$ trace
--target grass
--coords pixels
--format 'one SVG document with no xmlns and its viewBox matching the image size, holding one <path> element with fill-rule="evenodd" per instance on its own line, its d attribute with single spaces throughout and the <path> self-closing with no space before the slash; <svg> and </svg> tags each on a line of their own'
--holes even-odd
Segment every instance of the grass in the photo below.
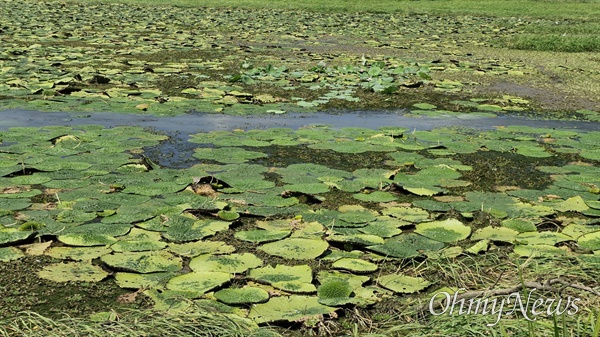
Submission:
<svg viewBox="0 0 600 337">
<path fill-rule="evenodd" d="M 600 0 L 582 0 L 578 1 L 562 0 L 549 0 L 545 1 L 527 0 L 503 0 L 491 2 L 487 0 L 448 0 L 444 1 L 414 0 L 351 1 L 339 0 L 328 1 L 318 0 L 300 0 L 296 1 L 284 0 L 274 0 L 270 1 L 254 0 L 204 0 L 200 2 L 193 0 L 174 0 L 170 1 L 158 0 L 82 0 L 90 2 L 120 2 L 151 5 L 152 6 L 169 4 L 178 6 L 203 7 L 221 7 L 264 8 L 323 11 L 328 12 L 362 12 L 416 14 L 438 15 L 443 14 L 465 14 L 486 16 L 523 17 L 525 8 L 527 17 L 551 18 L 571 18 L 581 20 L 587 20 L 600 19 Z"/>
<path fill-rule="evenodd" d="M 574 289 L 565 288 L 561 295 L 565 297 L 569 295 L 581 299 L 578 312 L 574 315 L 545 315 L 537 316 L 535 321 L 528 321 L 519 314 L 511 315 L 504 315 L 496 326 L 487 326 L 496 320 L 495 315 L 446 315 L 434 316 L 426 314 L 421 315 L 414 305 L 423 305 L 427 295 L 421 295 L 420 300 L 414 299 L 413 306 L 398 303 L 396 307 L 389 310 L 387 315 L 378 315 L 384 319 L 371 321 L 371 332 L 389 336 L 524 336 L 597 337 L 600 330 L 599 296 Z M 440 285 L 449 286 L 471 290 L 476 289 L 504 289 L 529 281 L 539 279 L 545 280 L 559 276 L 567 278 L 574 283 L 594 284 L 594 279 L 598 276 L 569 258 L 511 259 L 500 249 L 480 256 L 470 256 L 453 259 L 429 260 L 420 267 L 425 274 L 429 274 L 430 279 L 438 279 Z M 543 293 L 543 298 L 552 298 L 560 295 L 551 293 Z M 522 297 L 526 297 L 531 288 L 520 291 Z M 542 294 L 538 290 L 533 292 L 534 297 Z M 429 295 L 437 293 L 434 289 Z"/>
<path fill-rule="evenodd" d="M 105 320 L 65 316 L 58 319 L 53 319 L 32 311 L 22 312 L 16 317 L 8 319 L 0 320 L 0 336 L 17 336 L 38 337 L 52 336 L 61 337 L 96 336 L 100 337 L 125 336 L 131 337 L 144 336 L 192 336 L 196 337 L 213 336 L 233 337 L 244 336 L 280 336 L 275 331 L 265 328 L 259 328 L 248 321 L 231 316 L 213 314 L 197 306 L 196 310 L 188 312 L 179 312 L 175 314 L 167 314 L 161 311 L 149 310 L 128 310 L 118 315 L 114 312 L 109 313 L 109 318 Z"/>
</svg>

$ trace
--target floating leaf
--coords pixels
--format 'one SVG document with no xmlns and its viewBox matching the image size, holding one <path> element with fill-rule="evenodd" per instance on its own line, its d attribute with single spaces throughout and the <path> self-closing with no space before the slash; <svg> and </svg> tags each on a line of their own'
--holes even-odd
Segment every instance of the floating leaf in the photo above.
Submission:
<svg viewBox="0 0 600 337">
<path fill-rule="evenodd" d="M 232 278 L 232 274 L 221 272 L 193 272 L 177 276 L 169 280 L 166 286 L 169 290 L 186 291 L 196 294 L 196 298 L 208 291 L 220 286 L 227 282 Z"/>
<path fill-rule="evenodd" d="M 112 267 L 141 273 L 164 272 L 173 272 L 181 270 L 182 266 L 182 262 L 181 259 L 165 251 L 146 251 L 144 252 L 131 252 L 115 253 L 102 256 L 101 260 L 108 265 Z"/>
<path fill-rule="evenodd" d="M 590 250 L 600 250 L 600 231 L 596 231 L 596 232 L 589 233 L 581 236 L 578 238 L 577 242 L 582 248 Z"/>
<path fill-rule="evenodd" d="M 516 245 L 513 249 L 514 253 L 521 257 L 551 257 L 567 255 L 565 251 L 559 248 L 555 247 L 551 245 L 539 244 L 526 244 L 524 245 Z"/>
<path fill-rule="evenodd" d="M 263 264 L 262 260 L 250 253 L 245 253 L 241 254 L 219 255 L 206 254 L 195 257 L 189 262 L 189 267 L 195 272 L 217 272 L 242 273 L 249 269 L 258 267 Z"/>
<path fill-rule="evenodd" d="M 93 265 L 89 262 L 71 262 L 67 263 L 58 263 L 45 266 L 42 270 L 37 273 L 39 277 L 57 282 L 67 282 L 71 281 L 88 282 L 98 282 L 108 276 L 108 273 L 98 266 Z"/>
<path fill-rule="evenodd" d="M 283 240 L 264 244 L 258 247 L 258 249 L 268 254 L 285 258 L 302 260 L 307 259 L 313 259 L 323 254 L 328 247 L 328 243 L 326 241 L 314 239 L 296 238 L 289 238 Z"/>
<path fill-rule="evenodd" d="M 454 242 L 465 239 L 471 234 L 471 227 L 466 226 L 456 219 L 447 219 L 442 221 L 435 221 L 417 224 L 416 227 L 415 232 L 432 239 L 443 242 Z"/>
<path fill-rule="evenodd" d="M 493 227 L 490 226 L 476 230 L 472 235 L 470 239 L 474 241 L 487 239 L 493 241 L 500 241 L 512 243 L 515 241 L 517 236 L 520 233 L 510 228 L 500 227 Z"/>
<path fill-rule="evenodd" d="M 59 241 L 68 245 L 77 246 L 101 246 L 113 244 L 118 240 L 113 237 L 108 235 L 98 234 L 65 234 L 57 237 L 58 241 Z"/>
<path fill-rule="evenodd" d="M 13 247 L 1 247 L 0 250 L 0 262 L 6 262 L 14 260 L 16 260 L 25 256 L 25 255 L 22 251 L 17 248 Z"/>
<path fill-rule="evenodd" d="M 432 283 L 422 278 L 409 276 L 398 274 L 389 274 L 378 277 L 376 280 L 382 287 L 389 289 L 397 293 L 414 293 L 422 290 L 428 287 Z"/>
<path fill-rule="evenodd" d="M 347 258 L 341 258 L 333 263 L 332 267 L 336 269 L 341 269 L 348 270 L 352 272 L 361 273 L 367 273 L 376 271 L 379 267 L 375 264 L 361 259 Z"/>
<path fill-rule="evenodd" d="M 247 231 L 240 231 L 235 233 L 234 237 L 237 239 L 250 242 L 257 243 L 270 242 L 279 240 L 285 238 L 292 232 L 288 230 L 249 230 Z"/>
<path fill-rule="evenodd" d="M 323 282 L 317 289 L 317 295 L 320 303 L 330 306 L 336 306 L 343 305 L 352 301 L 351 295 L 353 291 L 353 288 L 347 280 L 343 278 L 326 278 Z"/>
<path fill-rule="evenodd" d="M 111 249 L 107 247 L 69 247 L 66 246 L 62 247 L 53 247 L 46 251 L 45 254 L 54 258 L 61 259 L 68 259 L 78 261 L 90 261 L 94 259 L 98 258 L 104 255 L 111 253 Z"/>
<path fill-rule="evenodd" d="M 302 321 L 332 313 L 337 309 L 320 304 L 318 297 L 293 295 L 291 296 L 284 296 L 271 298 L 267 303 L 257 304 L 252 307 L 247 317 L 252 319 L 257 323 L 262 323 L 282 321 Z"/>
<path fill-rule="evenodd" d="M 215 298 L 224 303 L 233 305 L 238 304 L 248 304 L 261 303 L 266 302 L 269 298 L 269 293 L 261 288 L 251 287 L 245 287 L 241 288 L 233 288 L 223 289 L 214 293 Z"/>
<path fill-rule="evenodd" d="M 516 239 L 518 243 L 533 245 L 541 244 L 548 245 L 554 245 L 557 243 L 572 240 L 572 238 L 564 234 L 560 233 L 543 231 L 544 232 L 530 232 L 522 233 L 517 235 Z"/>
<path fill-rule="evenodd" d="M 409 258 L 418 256 L 420 252 L 429 251 L 436 251 L 444 247 L 444 244 L 438 241 L 430 239 L 420 235 L 410 233 L 412 234 L 402 234 L 389 239 L 382 245 L 369 246 L 367 248 L 383 255 L 400 258 Z"/>
<path fill-rule="evenodd" d="M 162 272 L 143 274 L 132 273 L 122 272 L 117 272 L 115 275 L 115 280 L 119 287 L 124 288 L 138 289 L 147 288 L 153 288 L 167 283 L 166 282 L 170 279 L 177 275 L 176 274 L 167 272 Z"/>
<path fill-rule="evenodd" d="M 235 247 L 220 241 L 197 241 L 195 242 L 191 242 L 180 244 L 169 244 L 167 250 L 178 255 L 184 256 L 191 257 L 197 256 L 203 254 L 226 254 L 231 253 L 235 251 Z"/>
<path fill-rule="evenodd" d="M 6 228 L 0 227 L 0 244 L 13 243 L 25 240 L 35 235 L 35 232 L 29 231 L 20 231 L 16 229 L 12 228 Z"/>
</svg>

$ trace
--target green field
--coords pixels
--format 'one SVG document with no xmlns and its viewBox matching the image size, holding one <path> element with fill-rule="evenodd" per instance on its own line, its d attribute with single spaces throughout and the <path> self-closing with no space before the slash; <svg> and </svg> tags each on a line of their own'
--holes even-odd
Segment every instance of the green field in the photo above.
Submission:
<svg viewBox="0 0 600 337">
<path fill-rule="evenodd" d="M 488 119 L 513 115 L 583 125 L 590 131 L 549 127 L 501 126 L 488 130 L 454 127 L 420 130 L 399 125 L 370 129 L 309 124 L 299 129 L 283 128 L 194 132 L 186 144 L 176 144 L 177 135 L 135 126 L 66 125 L 0 127 L 0 336 L 277 336 L 600 336 L 600 130 L 600 46 L 600 1 L 244 1 L 136 1 L 30 1 L 0 0 L 0 110 L 14 109 L 73 112 L 72 118 L 87 118 L 98 112 L 148 115 L 153 118 L 200 114 L 282 117 L 292 113 L 403 112 L 414 118 Z M 533 299 L 579 299 L 574 313 L 550 308 L 533 319 L 517 309 L 503 315 L 433 314 L 429 300 L 439 293 L 463 294 L 466 301 L 493 297 L 499 300 L 514 292 Z"/>
</svg>

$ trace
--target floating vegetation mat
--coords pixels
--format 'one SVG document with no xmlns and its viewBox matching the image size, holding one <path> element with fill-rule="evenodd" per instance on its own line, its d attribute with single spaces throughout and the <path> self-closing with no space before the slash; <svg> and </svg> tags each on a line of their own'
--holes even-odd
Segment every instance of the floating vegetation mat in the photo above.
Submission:
<svg viewBox="0 0 600 337">
<path fill-rule="evenodd" d="M 218 309 L 258 324 L 280 322 L 315 322 L 324 316 L 333 317 L 340 308 L 369 306 L 386 299 L 416 294 L 428 297 L 443 285 L 417 268 L 398 268 L 408 263 L 484 254 L 506 248 L 516 258 L 568 257 L 584 265 L 597 266 L 600 260 L 600 132 L 581 132 L 514 126 L 485 131 L 446 128 L 415 132 L 398 127 L 373 129 L 314 126 L 294 130 L 282 129 L 218 131 L 191 135 L 190 141 L 197 144 L 194 166 L 177 169 L 160 167 L 144 154 L 142 148 L 158 144 L 168 138 L 136 127 L 19 127 L 0 133 L 0 261 L 12 261 L 28 255 L 47 255 L 54 260 L 38 272 L 38 277 L 57 282 L 100 282 L 112 277 L 120 287 L 145 293 L 159 310 L 184 310 L 196 301 L 212 301 Z M 477 163 L 464 160 L 469 155 L 478 158 Z M 286 150 L 303 161 L 293 162 Z"/>
<path fill-rule="evenodd" d="M 532 110 L 529 100 L 509 95 L 471 99 L 473 87 L 481 87 L 480 78 L 508 81 L 536 76 L 536 68 L 520 60 L 506 61 L 472 54 L 460 49 L 473 47 L 497 47 L 498 41 L 518 34 L 522 26 L 530 25 L 534 21 L 462 16 L 459 21 L 453 17 L 429 17 L 425 15 L 322 13 L 296 11 L 199 8 L 121 4 L 99 4 L 67 2 L 2 0 L 0 18 L 3 36 L 0 54 L 0 109 L 20 109 L 46 111 L 108 112 L 148 114 L 170 116 L 192 112 L 237 114 L 277 114 L 339 108 L 348 109 L 372 109 L 408 107 L 415 103 L 421 115 L 451 114 L 447 109 L 481 113 Z M 577 118 L 599 121 L 598 112 L 580 109 Z M 573 70 L 585 77 L 597 75 L 594 69 L 589 70 L 578 68 Z M 419 103 L 425 94 L 431 102 Z"/>
</svg>

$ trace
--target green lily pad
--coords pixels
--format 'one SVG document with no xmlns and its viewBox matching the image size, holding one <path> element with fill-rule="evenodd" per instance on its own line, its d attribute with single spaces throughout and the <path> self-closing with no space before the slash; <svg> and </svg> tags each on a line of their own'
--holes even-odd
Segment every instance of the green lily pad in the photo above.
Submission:
<svg viewBox="0 0 600 337">
<path fill-rule="evenodd" d="M 454 242 L 465 239 L 471 234 L 471 227 L 466 226 L 456 219 L 447 219 L 442 221 L 435 221 L 417 224 L 416 227 L 415 232 L 432 239 L 443 242 Z"/>
<path fill-rule="evenodd" d="M 244 253 L 242 254 L 218 255 L 205 254 L 195 257 L 190 261 L 189 266 L 194 272 L 217 272 L 238 273 L 242 273 L 249 269 L 258 267 L 262 265 L 263 261 L 251 253 Z"/>
<path fill-rule="evenodd" d="M 177 276 L 169 280 L 166 286 L 169 290 L 186 291 L 197 294 L 195 297 L 199 297 L 206 292 L 222 285 L 227 282 L 233 277 L 231 274 L 223 272 L 193 272 Z"/>
<path fill-rule="evenodd" d="M 73 246 L 99 246 L 110 245 L 118 241 L 112 236 L 100 234 L 65 234 L 57 237 L 58 241 Z"/>
<path fill-rule="evenodd" d="M 327 278 L 317 289 L 317 295 L 319 299 L 319 303 L 324 304 L 330 306 L 338 306 L 346 304 L 353 300 L 350 296 L 354 289 L 346 279 L 342 278 Z"/>
<path fill-rule="evenodd" d="M 414 223 L 416 223 L 429 220 L 429 213 L 423 209 L 410 207 L 399 207 L 393 206 L 395 207 L 389 207 L 382 210 L 382 214 L 387 215 L 403 220 Z"/>
<path fill-rule="evenodd" d="M 428 287 L 432 283 L 420 277 L 414 277 L 398 274 L 389 274 L 381 276 L 376 279 L 377 283 L 383 287 L 391 290 L 397 293 L 414 293 L 422 290 Z"/>
<path fill-rule="evenodd" d="M 400 258 L 408 258 L 415 257 L 421 254 L 421 252 L 428 251 L 436 251 L 441 249 L 444 247 L 444 243 L 424 237 L 418 234 L 409 233 L 411 234 L 403 234 L 387 239 L 383 245 L 368 246 L 367 248 L 383 255 Z"/>
<path fill-rule="evenodd" d="M 544 231 L 545 232 L 529 232 L 518 234 L 516 237 L 517 242 L 523 244 L 536 245 L 540 244 L 547 245 L 551 246 L 557 244 L 556 243 L 573 240 L 572 238 L 566 235 L 561 233 Z"/>
<path fill-rule="evenodd" d="M 487 239 L 493 241 L 499 241 L 511 243 L 515 242 L 517 235 L 520 233 L 510 228 L 502 227 L 493 227 L 490 226 L 476 230 L 472 235 L 470 239 L 474 241 Z"/>
<path fill-rule="evenodd" d="M 218 241 L 197 241 L 193 242 L 184 243 L 180 244 L 172 243 L 167 247 L 167 250 L 175 254 L 182 256 L 190 257 L 194 257 L 203 254 L 225 254 L 232 253 L 236 250 L 234 246 L 228 245 L 224 242 Z"/>
<path fill-rule="evenodd" d="M 224 303 L 233 305 L 240 304 L 249 304 L 262 303 L 267 302 L 270 296 L 268 292 L 260 288 L 247 286 L 242 288 L 232 288 L 224 289 L 217 291 L 214 295 L 216 299 Z"/>
<path fill-rule="evenodd" d="M 277 265 L 274 267 L 268 266 L 266 267 L 253 269 L 249 271 L 249 277 L 253 279 L 271 284 L 277 284 L 293 282 L 307 284 L 311 284 L 313 278 L 311 268 L 307 265 L 288 266 L 284 265 Z"/>
<path fill-rule="evenodd" d="M 578 238 L 577 242 L 582 248 L 597 251 L 595 250 L 600 250 L 600 231 L 596 231 L 598 232 L 594 232 L 583 235 Z"/>
<path fill-rule="evenodd" d="M 320 304 L 318 297 L 309 296 L 291 295 L 271 298 L 268 302 L 254 305 L 248 314 L 248 318 L 252 319 L 259 324 L 264 323 L 284 321 L 292 322 L 297 321 L 303 321 L 311 318 L 320 317 L 327 314 L 331 314 L 337 310 L 331 307 Z"/>
<path fill-rule="evenodd" d="M 346 270 L 357 273 L 368 273 L 376 271 L 379 267 L 375 264 L 361 259 L 349 258 L 341 258 L 333 263 L 332 267 L 336 269 L 341 269 Z"/>
<path fill-rule="evenodd" d="M 111 249 L 116 252 L 129 252 L 152 251 L 161 250 L 167 246 L 167 242 L 144 240 L 120 240 L 115 243 L 111 245 Z"/>
<path fill-rule="evenodd" d="M 170 279 L 177 275 L 171 272 L 160 272 L 144 274 L 121 272 L 117 272 L 115 275 L 115 280 L 119 287 L 124 288 L 136 289 L 147 288 L 153 288 L 167 283 L 166 282 Z"/>
<path fill-rule="evenodd" d="M 384 243 L 384 239 L 378 236 L 369 234 L 358 234 L 340 235 L 332 235 L 327 238 L 328 241 L 334 242 L 349 243 L 366 246 L 371 245 L 376 245 Z"/>
<path fill-rule="evenodd" d="M 488 240 L 480 240 L 465 250 L 465 252 L 476 255 L 482 252 L 486 252 L 488 250 L 490 241 Z"/>
<path fill-rule="evenodd" d="M 173 272 L 181 270 L 182 266 L 182 260 L 179 258 L 165 251 L 145 251 L 143 252 L 132 252 L 114 253 L 110 255 L 105 255 L 100 258 L 106 264 L 114 268 L 118 268 L 129 271 L 134 271 L 140 273 L 165 272 Z"/>
<path fill-rule="evenodd" d="M 297 260 L 313 259 L 323 254 L 328 247 L 329 246 L 327 242 L 322 240 L 301 238 L 289 238 L 283 240 L 264 244 L 258 247 L 258 249 L 268 254 L 289 259 L 299 259 Z"/>
<path fill-rule="evenodd" d="M 7 262 L 9 261 L 16 260 L 25 256 L 25 255 L 20 249 L 13 247 L 1 247 L 0 250 L 0 262 Z"/>
<path fill-rule="evenodd" d="M 12 228 L 6 228 L 0 227 L 0 245 L 8 243 L 14 243 L 25 240 L 35 235 L 35 232 L 29 231 L 20 231 L 16 229 Z"/>
<path fill-rule="evenodd" d="M 581 196 L 577 196 L 566 199 L 567 200 L 552 205 L 555 210 L 562 212 L 583 212 L 589 209 L 589 208 L 584 200 Z"/>
<path fill-rule="evenodd" d="M 370 211 L 366 210 L 359 210 L 355 211 L 343 212 L 338 216 L 338 219 L 351 224 L 365 224 L 376 220 L 376 216 Z"/>
<path fill-rule="evenodd" d="M 104 255 L 111 253 L 111 249 L 107 247 L 103 246 L 91 247 L 71 247 L 65 246 L 63 247 L 52 247 L 47 251 L 43 254 L 59 259 L 68 259 L 78 261 L 90 261 L 94 259 L 98 258 Z"/>
<path fill-rule="evenodd" d="M 515 230 L 521 233 L 526 232 L 533 232 L 537 231 L 537 227 L 536 227 L 534 222 L 530 220 L 526 219 L 512 218 L 514 219 L 507 219 L 502 221 L 502 226 L 511 229 Z"/>
<path fill-rule="evenodd" d="M 99 267 L 91 264 L 90 262 L 71 262 L 67 263 L 57 263 L 46 266 L 36 274 L 41 278 L 42 278 L 57 282 L 67 282 L 71 281 L 86 282 L 98 282 L 106 278 L 109 274 Z"/>
<path fill-rule="evenodd" d="M 587 225 L 575 223 L 573 223 L 568 225 L 563 229 L 561 233 L 570 237 L 575 240 L 582 236 L 582 235 L 595 232 L 600 231 L 600 226 Z"/>
<path fill-rule="evenodd" d="M 209 236 L 211 236 L 220 231 L 227 230 L 231 223 L 226 221 L 196 220 L 186 216 L 173 216 L 168 223 L 169 226 L 167 230 L 163 235 L 166 239 L 176 242 L 183 242 L 199 240 Z"/>
<path fill-rule="evenodd" d="M 517 245 L 513 248 L 513 252 L 520 257 L 549 257 L 562 256 L 567 255 L 565 251 L 557 247 L 551 245 L 541 244 L 527 244 L 523 245 Z"/>
<path fill-rule="evenodd" d="M 270 242 L 280 240 L 288 236 L 292 232 L 288 230 L 250 230 L 246 231 L 240 231 L 235 233 L 234 238 L 241 240 L 255 243 L 259 243 Z"/>
</svg>

